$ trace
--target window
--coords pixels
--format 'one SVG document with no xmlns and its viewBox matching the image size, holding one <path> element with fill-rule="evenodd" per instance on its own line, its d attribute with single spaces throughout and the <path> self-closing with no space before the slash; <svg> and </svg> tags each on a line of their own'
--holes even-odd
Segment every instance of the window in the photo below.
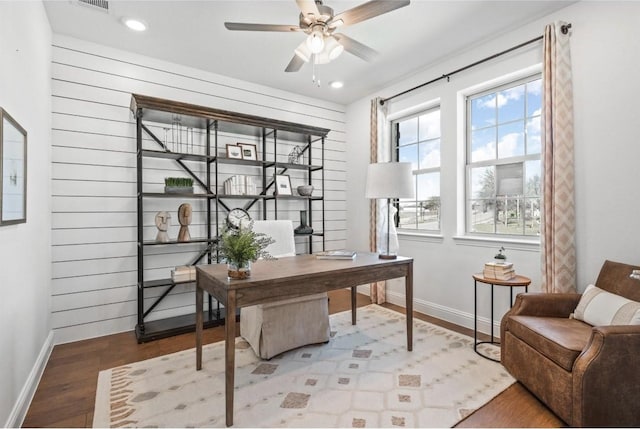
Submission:
<svg viewBox="0 0 640 429">
<path fill-rule="evenodd" d="M 467 223 L 467 232 L 473 233 L 527 236 L 538 236 L 540 232 L 541 166 L 541 79 L 539 75 L 484 92 L 467 98 Z"/>
<path fill-rule="evenodd" d="M 400 162 L 411 162 L 413 166 L 416 193 L 413 199 L 400 199 L 397 224 L 400 229 L 415 230 L 440 231 L 441 206 L 440 201 L 440 168 L 441 164 L 440 149 L 440 107 L 402 118 L 392 122 L 392 148 L 395 155 L 394 159 Z"/>
</svg>

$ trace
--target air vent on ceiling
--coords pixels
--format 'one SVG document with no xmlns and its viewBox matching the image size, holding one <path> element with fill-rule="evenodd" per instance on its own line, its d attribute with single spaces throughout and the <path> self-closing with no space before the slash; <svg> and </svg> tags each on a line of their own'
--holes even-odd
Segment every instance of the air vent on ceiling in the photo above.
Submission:
<svg viewBox="0 0 640 429">
<path fill-rule="evenodd" d="M 110 11 L 109 10 L 109 1 L 107 0 L 77 0 L 77 3 L 84 6 L 87 6 L 95 10 L 100 10 L 106 12 Z"/>
</svg>

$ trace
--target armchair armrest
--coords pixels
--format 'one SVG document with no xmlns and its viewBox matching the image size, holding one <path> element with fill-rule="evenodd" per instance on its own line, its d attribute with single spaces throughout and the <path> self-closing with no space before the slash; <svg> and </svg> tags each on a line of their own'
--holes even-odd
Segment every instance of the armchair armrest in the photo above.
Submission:
<svg viewBox="0 0 640 429">
<path fill-rule="evenodd" d="M 637 426 L 640 413 L 640 370 L 634 362 L 640 352 L 640 325 L 626 325 L 624 326 L 608 326 L 594 327 L 589 342 L 574 364 L 573 371 L 573 426 Z"/>
<path fill-rule="evenodd" d="M 567 293 L 521 293 L 516 296 L 514 304 L 510 310 L 502 317 L 500 328 L 500 338 L 504 339 L 506 330 L 508 330 L 508 321 L 510 316 L 515 315 L 519 315 L 545 317 L 568 317 L 575 309 L 581 297 L 581 294 Z"/>
<path fill-rule="evenodd" d="M 517 295 L 516 300 L 508 315 L 522 315 L 544 317 L 568 317 L 575 309 L 581 297 L 581 294 L 567 293 L 560 293 L 556 294 L 546 293 L 526 293 Z"/>
</svg>

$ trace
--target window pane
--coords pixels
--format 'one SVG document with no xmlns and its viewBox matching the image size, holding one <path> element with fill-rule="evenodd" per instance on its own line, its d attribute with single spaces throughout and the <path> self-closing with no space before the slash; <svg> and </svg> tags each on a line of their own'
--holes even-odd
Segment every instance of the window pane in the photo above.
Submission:
<svg viewBox="0 0 640 429">
<path fill-rule="evenodd" d="M 498 114 L 498 123 L 502 124 L 506 122 L 523 119 L 525 115 L 525 85 L 518 85 L 518 86 L 500 91 L 497 96 Z"/>
<path fill-rule="evenodd" d="M 477 130 L 473 131 L 471 137 L 471 162 L 476 162 L 480 161 L 496 159 L 496 133 L 495 128 L 488 128 L 490 129 Z"/>
<path fill-rule="evenodd" d="M 440 137 L 440 110 L 436 110 L 425 114 L 419 117 L 419 140 L 421 141 Z"/>
<path fill-rule="evenodd" d="M 418 141 L 418 117 L 406 120 L 399 123 L 399 145 L 403 145 L 411 143 L 414 143 Z"/>
<path fill-rule="evenodd" d="M 535 160 L 533 161 L 527 161 L 525 164 L 526 179 L 525 184 L 525 195 L 538 197 L 541 196 L 541 160 Z"/>
<path fill-rule="evenodd" d="M 432 141 L 419 144 L 419 168 L 422 169 L 429 168 L 440 167 L 440 139 Z"/>
<path fill-rule="evenodd" d="M 541 114 L 541 98 L 542 94 L 541 87 L 542 80 L 538 79 L 527 84 L 527 116 L 529 117 Z"/>
<path fill-rule="evenodd" d="M 470 232 L 481 233 L 495 233 L 494 208 L 494 200 L 471 200 L 470 205 L 471 218 L 470 219 Z"/>
<path fill-rule="evenodd" d="M 525 235 L 533 235 L 537 236 L 540 235 L 540 198 L 527 198 L 525 201 Z"/>
<path fill-rule="evenodd" d="M 417 175 L 417 201 L 416 212 L 417 226 L 419 229 L 440 230 L 440 172 Z"/>
<path fill-rule="evenodd" d="M 526 134 L 527 138 L 527 154 L 541 154 L 541 118 L 539 117 L 528 119 L 527 124 Z"/>
<path fill-rule="evenodd" d="M 493 198 L 495 195 L 495 176 L 493 167 L 479 167 L 471 169 L 471 198 Z"/>
<path fill-rule="evenodd" d="M 496 196 L 519 196 L 523 195 L 523 163 L 516 163 L 514 164 L 500 165 L 496 167 L 497 185 L 497 189 Z"/>
<path fill-rule="evenodd" d="M 418 168 L 418 145 L 414 144 L 409 146 L 403 146 L 398 149 L 398 162 L 412 162 L 412 169 L 414 170 Z"/>
<path fill-rule="evenodd" d="M 501 197 L 496 200 L 496 232 L 500 234 L 523 235 L 524 199 L 521 195 L 516 197 Z"/>
<path fill-rule="evenodd" d="M 399 221 L 398 228 L 407 228 L 416 229 L 416 202 L 412 201 L 402 200 L 399 204 Z"/>
<path fill-rule="evenodd" d="M 511 157 L 524 155 L 524 121 L 518 121 L 518 122 L 502 125 L 498 127 L 498 158 L 502 159 Z"/>
<path fill-rule="evenodd" d="M 488 95 L 471 100 L 471 129 L 473 130 L 490 126 L 495 125 L 496 121 L 496 98 L 495 94 L 488 94 Z"/>
<path fill-rule="evenodd" d="M 466 192 L 467 202 L 466 224 L 470 232 L 491 234 L 528 235 L 539 235 L 541 187 L 541 122 L 542 80 L 538 75 L 535 79 L 527 78 L 502 86 L 477 98 L 468 97 L 467 140 L 467 156 L 468 180 Z"/>
</svg>

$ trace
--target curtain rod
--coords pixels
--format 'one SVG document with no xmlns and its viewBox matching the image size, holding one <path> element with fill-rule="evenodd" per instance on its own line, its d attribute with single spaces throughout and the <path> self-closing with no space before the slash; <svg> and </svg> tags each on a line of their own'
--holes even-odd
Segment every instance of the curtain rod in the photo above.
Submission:
<svg viewBox="0 0 640 429">
<path fill-rule="evenodd" d="M 486 62 L 513 51 L 543 39 L 543 36 L 539 36 L 535 38 L 508 49 L 485 58 L 441 76 L 419 85 L 386 98 L 380 100 L 380 105 L 384 105 L 384 103 L 395 98 L 436 82 L 446 78 L 448 82 L 451 76 L 480 64 Z M 572 25 L 571 23 L 561 25 L 561 30 L 562 34 L 567 34 Z"/>
</svg>

